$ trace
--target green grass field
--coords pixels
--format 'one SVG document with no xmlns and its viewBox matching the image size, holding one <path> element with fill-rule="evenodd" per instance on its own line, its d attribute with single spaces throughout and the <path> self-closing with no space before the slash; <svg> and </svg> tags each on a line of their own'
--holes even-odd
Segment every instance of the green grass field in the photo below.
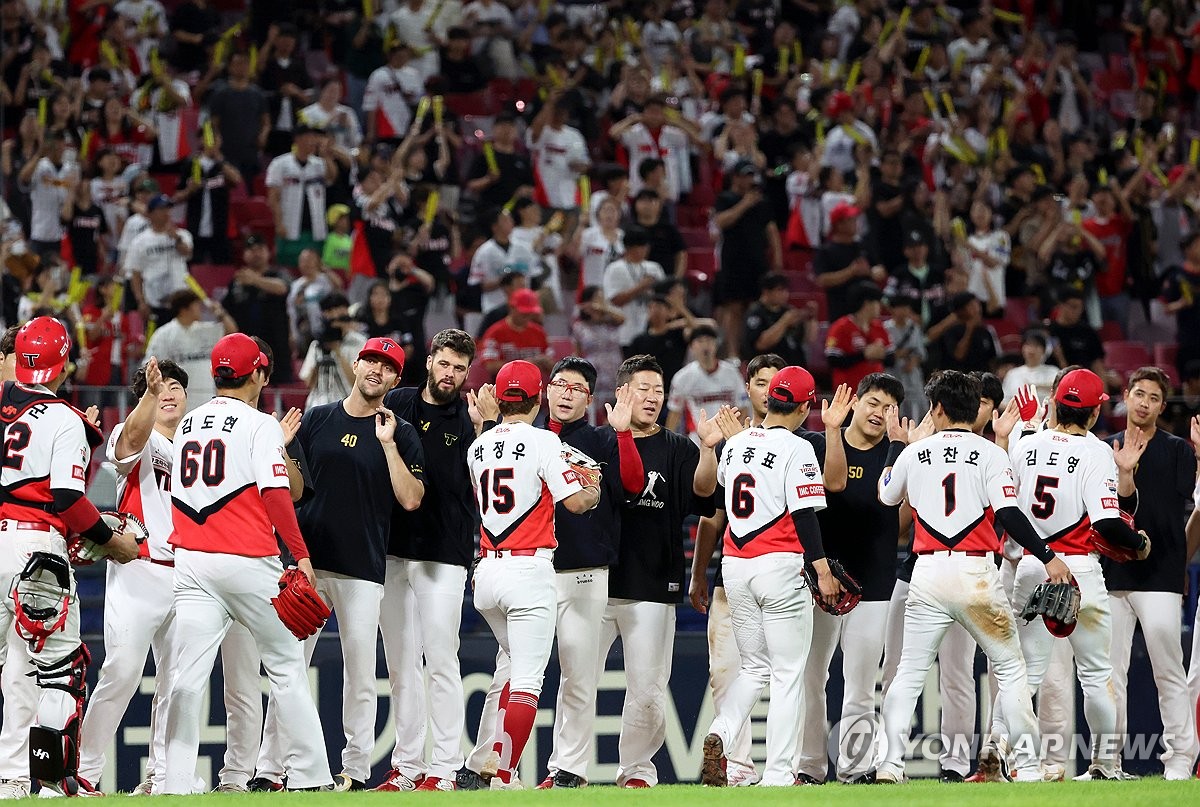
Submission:
<svg viewBox="0 0 1200 807">
<path fill-rule="evenodd" d="M 433 794 L 322 793 L 268 794 L 209 794 L 186 797 L 154 797 L 153 807 L 171 807 L 176 804 L 194 807 L 204 800 L 206 807 L 336 807 L 350 803 L 383 805 L 401 799 L 411 804 L 427 799 L 464 807 L 475 805 L 511 805 L 515 807 L 571 805 L 635 805 L 639 807 L 688 807 L 698 804 L 720 804 L 793 805 L 798 802 L 819 803 L 824 807 L 879 805 L 890 807 L 1006 807 L 1013 805 L 1085 805 L 1089 807 L 1130 807 L 1134 805 L 1194 805 L 1200 802 L 1200 779 L 1189 782 L 1167 782 L 1157 778 L 1127 782 L 945 785 L 937 782 L 921 781 L 898 786 L 850 786 L 828 785 L 817 788 L 742 788 L 718 790 L 694 786 L 664 786 L 648 790 L 631 791 L 599 786 L 570 791 L 460 792 L 453 796 Z"/>
</svg>

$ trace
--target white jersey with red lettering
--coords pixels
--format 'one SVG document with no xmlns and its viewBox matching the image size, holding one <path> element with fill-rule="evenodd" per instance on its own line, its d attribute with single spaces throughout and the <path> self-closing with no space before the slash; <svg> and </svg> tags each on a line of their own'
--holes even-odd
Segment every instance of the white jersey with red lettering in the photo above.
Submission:
<svg viewBox="0 0 1200 807">
<path fill-rule="evenodd" d="M 126 424 L 118 425 L 109 438 L 106 449 L 106 459 L 115 466 L 118 472 L 117 489 L 117 511 L 134 514 L 147 528 L 149 539 L 140 546 L 140 555 L 158 560 L 171 561 L 174 553 L 169 541 L 173 528 L 170 490 L 173 445 L 171 440 L 154 429 L 141 451 L 128 457 L 117 456 L 117 446 Z"/>
<path fill-rule="evenodd" d="M 1018 486 L 1018 502 L 1041 537 L 1057 552 L 1065 554 L 1089 554 L 1094 548 L 1091 539 L 1091 524 L 1097 520 L 1119 517 L 1118 474 L 1112 448 L 1092 434 L 1074 435 L 1054 430 L 1047 430 L 1022 438 L 1016 447 L 1014 465 Z"/>
<path fill-rule="evenodd" d="M 15 382 L 6 382 L 0 404 L 0 421 L 4 426 L 0 463 L 0 519 L 48 524 L 65 537 L 69 535 L 62 516 L 53 511 L 53 490 L 84 492 L 92 448 L 102 444 L 103 437 L 95 427 L 87 423 L 83 413 L 41 387 L 31 387 Z"/>
<path fill-rule="evenodd" d="M 718 362 L 716 369 L 710 372 L 701 365 L 699 361 L 693 360 L 678 371 L 671 382 L 667 404 L 668 411 L 683 414 L 685 431 L 696 440 L 695 429 L 699 419 L 700 410 L 704 409 L 708 418 L 715 417 L 717 410 L 724 405 L 734 406 L 745 411 L 748 407 L 748 398 L 743 377 L 736 364 L 725 361 Z"/>
<path fill-rule="evenodd" d="M 727 442 L 718 466 L 718 484 L 724 488 L 724 506 L 728 519 L 728 529 L 724 537 L 723 556 L 749 558 L 775 552 L 803 553 L 803 549 L 792 516 L 803 509 L 822 510 L 826 505 L 823 480 L 816 456 L 810 443 L 782 427 L 766 428 L 759 426 L 740 432 Z"/>
<path fill-rule="evenodd" d="M 995 510 L 1017 504 L 1016 482 L 1006 452 L 990 441 L 966 430 L 944 430 L 907 446 L 879 483 L 880 501 L 892 507 L 907 498 L 912 509 L 915 528 L 914 551 L 919 553 L 949 549 L 960 551 L 999 551 L 999 543 L 994 525 Z"/>
<path fill-rule="evenodd" d="M 468 462 L 471 479 L 481 516 L 481 545 L 483 549 L 520 550 L 557 547 L 554 530 L 554 504 L 583 489 L 583 483 L 561 456 L 562 442 L 555 433 L 518 421 L 502 423 L 478 437 L 469 449 Z"/>
<path fill-rule="evenodd" d="M 175 548 L 235 554 L 250 557 L 279 556 L 278 542 L 261 495 L 264 490 L 289 487 L 283 431 L 277 420 L 232 397 L 218 397 L 188 414 L 181 422 L 174 441 L 170 484 L 173 506 L 173 532 L 170 542 Z"/>
</svg>

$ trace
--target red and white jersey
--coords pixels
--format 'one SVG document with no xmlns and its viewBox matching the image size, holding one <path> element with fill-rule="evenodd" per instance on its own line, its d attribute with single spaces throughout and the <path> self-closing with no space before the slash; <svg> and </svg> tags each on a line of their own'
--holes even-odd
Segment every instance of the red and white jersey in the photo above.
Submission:
<svg viewBox="0 0 1200 807">
<path fill-rule="evenodd" d="M 1057 552 L 1065 554 L 1085 554 L 1092 552 L 1091 526 L 1094 521 L 1119 517 L 1118 489 L 1118 471 L 1111 447 L 1091 434 L 1073 435 L 1053 430 L 1044 430 L 1021 439 L 1013 451 L 1013 464 L 1018 482 L 1018 502 L 1041 537 Z"/>
<path fill-rule="evenodd" d="M 105 458 L 114 465 L 118 473 L 117 488 L 117 511 L 135 514 L 145 525 L 150 537 L 140 548 L 140 556 L 167 561 L 173 559 L 173 549 L 169 542 L 173 527 L 171 501 L 171 472 L 173 453 L 172 441 L 154 429 L 140 452 L 128 457 L 117 456 L 118 441 L 125 427 L 123 423 L 118 425 L 109 438 L 106 449 Z"/>
<path fill-rule="evenodd" d="M 714 417 L 721 406 L 728 405 L 748 410 L 749 402 L 742 374 L 736 365 L 724 361 L 718 362 L 716 369 L 710 373 L 697 361 L 692 361 L 683 367 L 672 379 L 667 403 L 668 411 L 683 414 L 685 432 L 694 439 L 700 411 L 704 410 L 708 418 Z"/>
<path fill-rule="evenodd" d="M 681 187 L 680 164 L 690 159 L 689 140 L 683 131 L 673 126 L 665 125 L 656 133 L 640 122 L 622 134 L 621 141 L 627 152 L 629 165 L 630 186 L 629 195 L 634 196 L 642 189 L 642 181 L 638 173 L 641 163 L 647 159 L 660 159 L 664 162 L 668 201 L 678 201 Z"/>
<path fill-rule="evenodd" d="M 161 162 L 169 165 L 189 156 L 191 152 L 186 124 L 188 119 L 186 113 L 191 105 L 190 86 L 182 79 L 170 79 L 171 90 L 183 99 L 184 103 L 178 106 L 171 104 L 172 109 L 164 110 L 163 96 L 167 93 L 162 87 L 148 84 L 133 94 L 129 104 L 135 109 L 152 110 L 150 116 L 156 131 Z"/>
<path fill-rule="evenodd" d="M 68 531 L 61 516 L 47 509 L 53 501 L 53 490 L 84 492 L 92 449 L 102 444 L 103 438 L 97 429 L 86 421 L 83 413 L 39 386 L 27 386 L 14 382 L 6 382 L 0 400 L 0 423 L 3 427 L 3 438 L 0 460 L 0 518 L 48 524 L 65 537 Z"/>
<path fill-rule="evenodd" d="M 746 558 L 772 553 L 803 553 L 802 545 L 792 515 L 804 509 L 821 510 L 826 507 L 825 492 L 821 470 L 811 444 L 784 428 L 767 428 L 755 426 L 732 437 L 726 444 L 718 465 L 718 484 L 724 488 L 724 507 L 729 521 L 723 544 L 723 556 Z"/>
<path fill-rule="evenodd" d="M 577 181 L 580 174 L 571 167 L 571 163 L 589 163 L 588 152 L 585 139 L 577 129 L 566 125 L 557 130 L 547 125 L 542 127 L 538 139 L 534 140 L 530 129 L 528 144 L 533 156 L 535 179 L 537 185 L 535 199 L 546 206 L 559 209 L 569 209 L 577 207 Z"/>
<path fill-rule="evenodd" d="M 1004 450 L 985 438 L 968 431 L 947 429 L 907 446 L 891 469 L 879 480 L 879 499 L 886 506 L 895 506 L 907 498 L 912 510 L 915 528 L 914 549 L 917 553 L 949 549 L 960 551 L 999 551 L 999 541 L 994 525 L 994 511 L 1017 504 L 1016 480 Z"/>
<path fill-rule="evenodd" d="M 174 531 L 170 539 L 171 545 L 197 551 L 229 553 L 249 557 L 278 556 L 278 542 L 261 495 L 264 490 L 289 487 L 283 430 L 275 418 L 231 397 L 217 397 L 183 417 L 174 439 L 170 487 L 172 498 Z"/>
<path fill-rule="evenodd" d="M 562 442 L 556 434 L 520 421 L 505 422 L 485 432 L 473 442 L 468 453 L 468 465 L 477 505 L 481 514 L 481 548 L 506 550 L 549 548 L 557 547 L 554 528 L 554 505 L 584 487 L 576 474 L 561 457 Z"/>
<path fill-rule="evenodd" d="M 321 157 L 311 156 L 302 164 L 294 154 L 290 152 L 275 157 L 268 166 L 266 174 L 266 187 L 278 189 L 282 220 L 286 233 L 285 237 L 292 240 L 300 238 L 303 216 L 302 205 L 308 205 L 312 237 L 321 242 L 327 235 L 326 212 L 326 163 Z"/>
<path fill-rule="evenodd" d="M 619 259 L 624 254 L 623 239 L 623 231 L 618 230 L 616 240 L 611 243 L 599 226 L 590 226 L 581 233 L 579 250 L 581 266 L 581 276 L 579 282 L 582 288 L 591 285 L 602 286 L 606 267 L 611 263 Z"/>
<path fill-rule="evenodd" d="M 409 64 L 397 70 L 385 65 L 373 71 L 367 81 L 362 103 L 363 112 L 374 116 L 376 137 L 384 139 L 404 137 L 412 120 L 411 104 L 421 97 L 424 91 L 424 85 L 420 73 Z"/>
</svg>

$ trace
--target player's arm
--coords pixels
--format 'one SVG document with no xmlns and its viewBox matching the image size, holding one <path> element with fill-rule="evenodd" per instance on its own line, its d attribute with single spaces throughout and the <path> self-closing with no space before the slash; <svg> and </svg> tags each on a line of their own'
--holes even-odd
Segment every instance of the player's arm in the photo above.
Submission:
<svg viewBox="0 0 1200 807">
<path fill-rule="evenodd" d="M 561 503 L 572 514 L 583 514 L 596 507 L 600 499 L 600 485 L 585 485 L 562 457 L 562 441 L 550 432 L 543 432 L 547 437 L 539 437 L 539 440 L 552 439 L 546 440 L 537 472 L 556 503 Z"/>
<path fill-rule="evenodd" d="M 717 501 L 717 513 L 710 517 L 700 517 L 695 540 L 689 596 L 692 605 L 699 613 L 706 613 L 709 601 L 707 570 L 715 553 L 716 547 L 721 535 L 727 524 L 727 518 L 723 509 L 724 501 Z"/>
<path fill-rule="evenodd" d="M 84 458 L 79 447 L 85 445 L 86 436 L 83 423 L 72 416 L 56 434 L 52 446 L 49 485 L 55 511 L 62 519 L 68 530 L 105 547 L 109 556 L 121 563 L 132 561 L 138 555 L 138 545 L 132 533 L 116 533 L 103 521 L 97 508 L 84 496 L 85 480 Z"/>
<path fill-rule="evenodd" d="M 993 510 L 996 522 L 1000 524 L 1008 535 L 1045 565 L 1051 583 L 1069 582 L 1072 577 L 1070 570 L 1038 534 L 1026 515 L 1018 506 L 1014 475 L 1003 451 L 996 447 L 993 451 L 984 452 L 985 457 L 981 465 L 987 499 Z"/>
<path fill-rule="evenodd" d="M 835 599 L 841 591 L 841 584 L 831 575 L 823 544 L 823 538 L 816 512 L 826 506 L 825 494 L 823 485 L 815 483 L 806 485 L 790 484 L 786 486 L 786 499 L 793 525 L 803 549 L 805 563 L 812 566 L 817 573 L 820 597 L 828 601 Z M 785 479 L 796 479 L 798 475 L 785 471 Z M 800 458 L 815 462 L 815 457 L 809 449 L 810 458 Z"/>
<path fill-rule="evenodd" d="M 907 480 L 911 454 L 904 453 L 907 447 L 906 436 L 889 429 L 890 443 L 884 469 L 877 483 L 877 493 L 879 501 L 886 506 L 896 506 L 902 503 L 907 495 Z"/>
<path fill-rule="evenodd" d="M 162 392 L 163 378 L 155 357 L 151 356 L 146 365 L 146 391 L 141 397 L 127 419 L 115 444 L 110 460 L 119 466 L 126 460 L 139 456 L 148 442 L 155 425 L 158 408 L 158 395 Z"/>
<path fill-rule="evenodd" d="M 701 409 L 695 431 L 700 440 L 700 456 L 693 479 L 693 492 L 696 496 L 707 497 L 713 495 L 717 485 L 717 456 L 714 448 L 724 439 L 716 418 L 708 418 L 706 412 Z"/>
<path fill-rule="evenodd" d="M 826 492 L 840 492 L 846 489 L 848 477 L 848 465 L 841 432 L 841 426 L 848 414 L 853 403 L 856 398 L 848 385 L 842 384 L 837 389 L 832 399 L 821 403 L 821 414 L 826 440 L 824 463 L 822 471 Z"/>
<path fill-rule="evenodd" d="M 283 427 L 272 418 L 264 420 L 251 437 L 251 467 L 268 517 L 302 572 L 314 583 L 315 579 L 306 544 L 300 531 L 290 492 L 288 469 L 289 464 L 284 447 L 285 441 Z"/>
<path fill-rule="evenodd" d="M 644 466 L 630 428 L 632 409 L 632 391 L 627 383 L 616 389 L 616 405 L 605 403 L 608 424 L 615 431 L 617 456 L 621 485 L 624 492 L 631 496 L 638 494 L 641 490 L 645 479 Z"/>
<path fill-rule="evenodd" d="M 392 490 L 396 501 L 407 511 L 413 511 L 420 505 L 425 489 L 423 481 L 416 476 L 402 455 L 397 442 L 398 420 L 391 410 L 381 405 L 377 410 L 376 435 L 382 445 L 387 463 Z M 403 432 L 406 452 L 410 458 L 418 461 L 413 465 L 420 474 L 423 463 L 420 444 L 414 433 Z M 404 424 L 411 430 L 411 426 Z"/>
</svg>

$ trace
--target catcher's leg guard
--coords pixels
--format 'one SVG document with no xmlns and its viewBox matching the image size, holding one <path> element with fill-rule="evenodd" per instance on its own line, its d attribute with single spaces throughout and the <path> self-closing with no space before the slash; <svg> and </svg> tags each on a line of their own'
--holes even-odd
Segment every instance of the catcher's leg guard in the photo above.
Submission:
<svg viewBox="0 0 1200 807">
<path fill-rule="evenodd" d="M 79 737 L 86 693 L 85 677 L 90 657 L 85 645 L 81 644 L 74 652 L 59 661 L 44 665 L 37 660 L 37 681 L 42 690 L 38 716 L 41 724 L 30 728 L 29 764 L 31 777 L 60 788 L 64 794 L 73 795 L 78 789 L 77 780 Z"/>
</svg>

